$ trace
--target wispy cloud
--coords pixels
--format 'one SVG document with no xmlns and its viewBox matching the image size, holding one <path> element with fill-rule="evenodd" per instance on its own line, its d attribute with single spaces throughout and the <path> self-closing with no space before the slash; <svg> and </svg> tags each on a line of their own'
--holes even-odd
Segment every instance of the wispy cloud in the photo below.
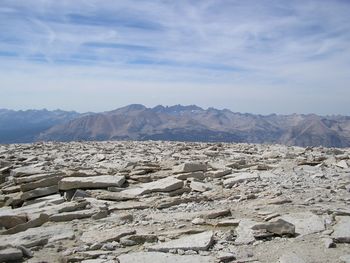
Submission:
<svg viewBox="0 0 350 263">
<path fill-rule="evenodd" d="M 194 97 L 192 102 L 217 107 L 224 106 L 238 111 L 265 112 L 318 111 L 323 108 L 316 101 L 300 104 L 301 98 L 318 99 L 305 96 L 310 93 L 329 98 L 330 105 L 322 112 L 350 114 L 342 103 L 344 95 L 350 96 L 350 92 L 347 86 L 350 80 L 350 3 L 342 0 L 295 0 L 289 1 L 261 0 L 234 1 L 230 0 L 176 1 L 151 0 L 147 1 L 78 0 L 74 1 L 32 0 L 2 0 L 0 11 L 0 85 L 8 90 L 22 83 L 9 78 L 27 79 L 24 89 L 29 90 L 35 86 L 45 87 L 48 93 L 50 89 L 47 85 L 58 86 L 46 78 L 57 79 L 63 85 L 73 87 L 78 92 L 84 92 L 87 78 L 104 92 L 102 83 L 109 87 L 113 86 L 117 89 L 128 82 L 134 87 L 149 89 L 152 85 L 151 92 L 156 94 L 145 95 L 140 103 L 150 104 L 167 103 L 166 94 L 171 87 L 182 91 L 185 86 L 188 93 L 178 97 L 177 102 L 184 103 L 187 95 Z M 99 103 L 90 109 L 81 103 L 68 107 L 86 110 L 103 110 L 124 104 L 125 99 L 117 100 L 116 105 Z M 4 106 L 21 107 L 16 101 L 4 95 L 0 100 Z M 215 96 L 200 91 L 203 86 L 210 88 Z M 59 108 L 61 101 L 55 102 L 52 97 L 48 102 Z M 134 97 L 124 89 L 125 96 Z M 210 97 L 215 99 L 211 105 Z"/>
</svg>

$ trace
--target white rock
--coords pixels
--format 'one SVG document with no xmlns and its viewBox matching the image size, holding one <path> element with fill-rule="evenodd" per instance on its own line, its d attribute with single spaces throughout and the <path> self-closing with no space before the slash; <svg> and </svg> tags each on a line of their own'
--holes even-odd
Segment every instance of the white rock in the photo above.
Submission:
<svg viewBox="0 0 350 263">
<path fill-rule="evenodd" d="M 168 252 L 169 252 L 169 250 L 177 249 L 181 249 L 185 251 L 190 250 L 198 251 L 202 251 L 207 250 L 212 243 L 213 241 L 213 233 L 212 231 L 208 231 L 202 233 L 191 235 L 181 237 L 178 239 L 162 243 L 149 247 L 149 251 Z"/>
<path fill-rule="evenodd" d="M 339 161 L 337 164 L 336 162 L 336 166 L 341 168 L 345 169 L 349 168 L 347 162 L 344 160 Z"/>
<path fill-rule="evenodd" d="M 305 235 L 320 232 L 324 230 L 325 230 L 325 225 L 324 221 L 321 217 L 310 212 L 301 212 L 299 213 L 292 213 L 287 215 L 283 215 L 281 218 L 286 221 L 295 225 L 295 232 L 300 235 Z"/>
<path fill-rule="evenodd" d="M 130 253 L 119 256 L 118 258 L 120 262 L 121 263 L 139 262 L 146 263 L 201 263 L 211 263 L 215 261 L 212 257 L 195 255 L 176 255 L 167 253 L 153 252 L 137 252 L 135 253 Z"/>
<path fill-rule="evenodd" d="M 186 173 L 200 171 L 204 171 L 204 173 L 207 169 L 207 165 L 206 164 L 196 163 L 183 163 L 185 164 L 181 164 L 175 167 L 174 167 L 173 171 L 175 174 L 180 173 Z"/>
<path fill-rule="evenodd" d="M 182 180 L 179 180 L 173 177 L 168 177 L 155 181 L 138 185 L 139 186 L 135 188 L 131 188 L 123 191 L 121 193 L 133 196 L 141 195 L 153 192 L 168 192 L 176 190 L 182 188 L 184 184 Z"/>
<path fill-rule="evenodd" d="M 224 186 L 230 188 L 228 187 L 232 187 L 234 184 L 243 182 L 247 182 L 259 179 L 260 178 L 258 174 L 256 173 L 251 173 L 246 172 L 242 173 L 232 174 L 225 177 L 226 178 L 223 182 Z"/>
<path fill-rule="evenodd" d="M 337 223 L 334 227 L 334 231 L 332 235 L 332 236 L 337 242 L 344 243 L 350 243 L 350 216 L 345 216 L 343 217 L 337 217 Z"/>
</svg>

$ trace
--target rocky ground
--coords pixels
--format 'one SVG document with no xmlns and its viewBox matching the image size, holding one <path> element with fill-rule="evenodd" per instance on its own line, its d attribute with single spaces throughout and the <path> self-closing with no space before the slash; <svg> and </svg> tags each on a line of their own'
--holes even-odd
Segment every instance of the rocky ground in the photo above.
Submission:
<svg viewBox="0 0 350 263">
<path fill-rule="evenodd" d="M 350 149 L 288 147 L 275 145 L 226 144 L 160 142 L 76 142 L 72 143 L 43 143 L 0 146 L 0 262 L 122 262 L 139 262 L 148 263 L 171 262 L 197 263 L 202 262 L 275 262 L 285 263 L 312 262 L 350 262 Z"/>
</svg>

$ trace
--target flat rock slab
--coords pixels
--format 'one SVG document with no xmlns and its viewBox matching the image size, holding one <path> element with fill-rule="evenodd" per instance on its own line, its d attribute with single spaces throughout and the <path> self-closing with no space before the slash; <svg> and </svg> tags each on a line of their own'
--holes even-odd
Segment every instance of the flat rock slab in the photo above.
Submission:
<svg viewBox="0 0 350 263">
<path fill-rule="evenodd" d="M 121 187 L 125 181 L 125 177 L 123 176 L 102 175 L 100 176 L 78 177 L 67 177 L 62 179 L 59 183 L 59 190 L 82 189 L 105 188 L 106 188 L 114 186 Z"/>
<path fill-rule="evenodd" d="M 0 235 L 0 244 L 4 246 L 10 246 L 14 244 L 17 246 L 23 246 L 29 248 L 36 246 L 40 246 L 44 245 L 48 243 L 66 239 L 73 239 L 75 236 L 73 231 L 70 226 L 61 224 L 62 225 L 55 225 L 46 227 L 42 226 L 37 228 L 31 228 L 23 232 L 21 232 L 11 235 Z"/>
<path fill-rule="evenodd" d="M 295 233 L 295 226 L 292 224 L 282 219 L 278 219 L 278 220 L 274 222 L 270 222 L 266 223 L 258 224 L 252 227 L 253 230 L 265 230 L 271 233 L 279 235 L 294 235 Z"/>
<path fill-rule="evenodd" d="M 13 234 L 24 231 L 30 228 L 33 228 L 41 226 L 49 220 L 49 216 L 46 214 L 40 214 L 39 217 L 36 218 L 24 223 L 20 224 L 17 225 L 12 228 L 8 229 L 8 230 L 1 233 L 6 235 L 9 234 Z"/>
<path fill-rule="evenodd" d="M 141 195 L 154 192 L 169 192 L 182 188 L 184 184 L 182 180 L 179 180 L 173 177 L 168 177 L 156 181 L 147 183 L 141 184 L 136 188 L 132 188 L 122 191 L 121 193 L 128 195 L 134 196 Z"/>
<path fill-rule="evenodd" d="M 0 262 L 17 262 L 23 259 L 23 254 L 21 250 L 16 248 L 8 248 L 0 250 Z"/>
<path fill-rule="evenodd" d="M 185 163 L 177 166 L 175 166 L 173 170 L 174 174 L 181 173 L 188 173 L 192 172 L 201 171 L 205 172 L 207 170 L 207 166 L 206 164 L 196 163 Z"/>
<path fill-rule="evenodd" d="M 212 243 L 213 241 L 213 232 L 211 231 L 208 231 L 201 233 L 182 237 L 178 239 L 162 243 L 149 247 L 149 251 L 168 252 L 169 250 L 176 249 L 189 250 L 200 251 L 204 251 L 208 249 Z"/>
<path fill-rule="evenodd" d="M 236 231 L 237 237 L 235 241 L 235 244 L 238 245 L 245 245 L 253 243 L 255 241 L 254 232 L 252 229 L 253 226 L 257 224 L 256 222 L 249 219 L 241 219 L 239 222 L 239 224 L 235 231 Z"/>
<path fill-rule="evenodd" d="M 227 187 L 231 187 L 235 184 L 238 183 L 247 182 L 255 180 L 260 179 L 259 175 L 257 173 L 253 173 L 243 172 L 245 173 L 240 173 L 229 175 L 224 178 L 226 178 L 223 182 L 224 186 Z"/>
<path fill-rule="evenodd" d="M 99 211 L 93 210 L 81 210 L 83 211 L 64 212 L 57 214 L 51 215 L 49 219 L 50 221 L 55 222 L 62 222 L 71 221 L 76 219 L 80 219 L 89 218 L 98 212 Z"/>
<path fill-rule="evenodd" d="M 205 183 L 196 181 L 192 181 L 190 184 L 190 188 L 194 191 L 199 192 L 204 192 L 212 189 L 212 185 L 208 183 Z"/>
<path fill-rule="evenodd" d="M 189 178 L 195 178 L 193 179 L 203 180 L 205 177 L 205 175 L 203 171 L 195 171 L 197 172 L 184 173 L 178 174 L 175 176 L 176 178 L 181 180 L 185 180 Z"/>
<path fill-rule="evenodd" d="M 150 204 L 145 203 L 147 202 L 133 201 L 122 201 L 124 202 L 119 202 L 115 204 L 113 204 L 109 206 L 109 211 L 124 210 L 141 209 L 146 209 L 150 207 Z"/>
<path fill-rule="evenodd" d="M 61 180 L 62 176 L 51 176 L 53 177 L 48 176 L 48 178 L 45 178 L 37 181 L 25 183 L 26 184 L 21 184 L 20 187 L 21 191 L 24 192 L 32 190 L 39 188 L 51 186 L 56 185 L 57 187 L 58 182 Z"/>
<path fill-rule="evenodd" d="M 43 173 L 44 172 L 41 167 L 27 166 L 23 166 L 25 167 L 21 167 L 11 170 L 10 175 L 14 177 L 19 177 L 31 175 Z"/>
<path fill-rule="evenodd" d="M 140 262 L 145 263 L 200 263 L 211 263 L 215 260 L 211 257 L 195 255 L 180 255 L 164 253 L 156 252 L 135 252 L 137 253 L 132 253 L 124 254 L 118 257 L 120 263 Z"/>
<path fill-rule="evenodd" d="M 28 219 L 26 214 L 19 215 L 15 215 L 11 213 L 13 211 L 10 211 L 8 215 L 5 214 L 1 215 L 0 213 L 0 225 L 1 227 L 5 227 L 7 229 L 15 227 L 17 225 L 21 224 L 26 223 Z"/>
<path fill-rule="evenodd" d="M 103 243 L 115 241 L 119 241 L 122 237 L 135 234 L 137 232 L 133 229 L 128 229 L 125 227 L 119 227 L 115 228 L 98 230 L 93 230 L 84 232 L 80 239 L 82 241 L 89 244 L 98 243 Z"/>
<path fill-rule="evenodd" d="M 231 210 L 229 209 L 216 209 L 218 210 L 213 210 L 205 212 L 202 213 L 201 216 L 206 219 L 214 219 L 219 217 L 230 216 L 231 214 Z"/>
<path fill-rule="evenodd" d="M 325 225 L 324 221 L 321 217 L 310 212 L 301 212 L 299 213 L 292 213 L 287 215 L 283 215 L 281 218 L 286 221 L 295 225 L 295 233 L 299 234 L 300 235 L 305 235 L 320 232 L 325 230 Z"/>
<path fill-rule="evenodd" d="M 332 236 L 337 242 L 342 243 L 350 243 L 350 216 L 345 216 L 343 217 L 337 217 L 337 223 L 334 227 L 334 231 L 332 235 Z"/>
<path fill-rule="evenodd" d="M 39 197 L 47 196 L 58 192 L 58 188 L 57 185 L 52 186 L 39 188 L 29 191 L 23 193 L 20 198 L 24 201 L 27 200 Z"/>
</svg>

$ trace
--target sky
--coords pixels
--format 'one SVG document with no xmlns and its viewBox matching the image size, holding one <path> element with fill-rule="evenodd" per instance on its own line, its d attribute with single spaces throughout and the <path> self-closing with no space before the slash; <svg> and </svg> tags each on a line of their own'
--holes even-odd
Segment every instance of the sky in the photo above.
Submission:
<svg viewBox="0 0 350 263">
<path fill-rule="evenodd" d="M 75 110 L 79 112 L 112 110 L 129 104 L 138 103 L 151 107 L 158 105 L 193 104 L 203 107 L 228 108 L 235 112 L 266 114 L 314 113 L 324 115 L 335 114 L 350 115 L 350 0 L 142 0 L 0 0 L 0 108 L 19 109 L 52 109 Z"/>
</svg>

